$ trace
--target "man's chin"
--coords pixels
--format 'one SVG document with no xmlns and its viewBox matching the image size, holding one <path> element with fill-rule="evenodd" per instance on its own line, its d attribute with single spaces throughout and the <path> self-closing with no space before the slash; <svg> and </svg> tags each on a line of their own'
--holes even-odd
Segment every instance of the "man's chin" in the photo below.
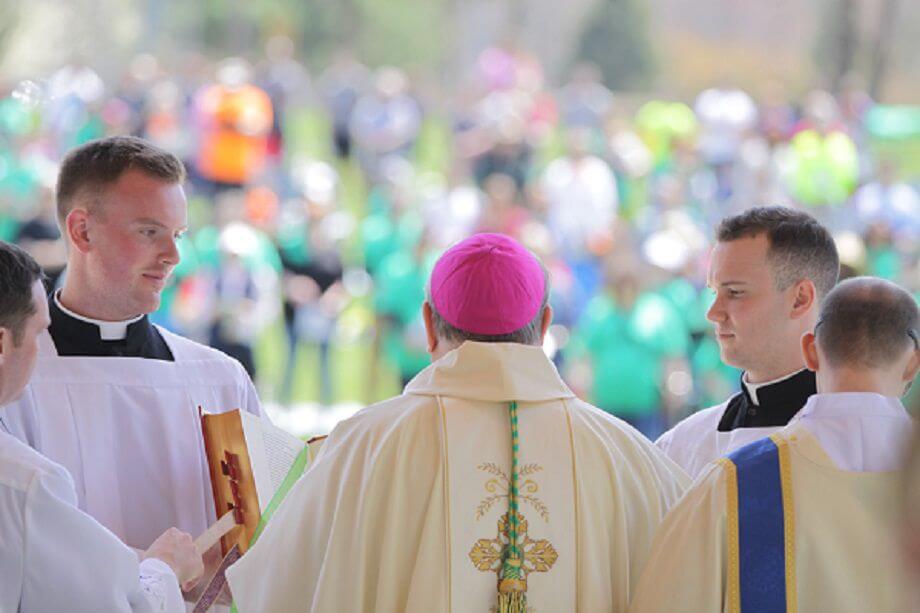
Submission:
<svg viewBox="0 0 920 613">
<path fill-rule="evenodd" d="M 161 302 L 161 297 L 159 293 L 154 295 L 148 295 L 144 297 L 136 302 L 136 311 L 137 315 L 147 315 L 159 309 Z"/>
<path fill-rule="evenodd" d="M 724 347 L 720 347 L 720 359 L 724 364 L 741 370 L 745 370 L 742 364 L 744 360 L 738 356 L 736 352 L 729 350 Z"/>
</svg>

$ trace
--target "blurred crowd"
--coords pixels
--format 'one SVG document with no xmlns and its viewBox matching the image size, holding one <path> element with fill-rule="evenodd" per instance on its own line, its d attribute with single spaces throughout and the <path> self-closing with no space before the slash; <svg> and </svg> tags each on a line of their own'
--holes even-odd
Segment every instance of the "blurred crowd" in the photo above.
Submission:
<svg viewBox="0 0 920 613">
<path fill-rule="evenodd" d="M 517 238 L 541 257 L 552 274 L 555 321 L 544 345 L 574 390 L 653 437 L 685 414 L 721 400 L 738 387 L 740 373 L 722 364 L 705 315 L 711 296 L 706 287 L 706 260 L 715 226 L 721 218 L 754 205 L 779 204 L 806 209 L 834 232 L 846 272 L 885 277 L 920 292 L 920 107 L 878 105 L 851 83 L 838 96 L 816 90 L 790 101 L 778 93 L 757 98 L 731 85 L 707 89 L 688 102 L 614 93 L 604 86 L 594 65 L 576 65 L 560 85 L 549 84 L 537 59 L 517 49 L 497 47 L 483 51 L 467 80 L 435 98 L 425 95 L 403 71 L 393 67 L 370 69 L 343 51 L 321 72 L 311 74 L 296 57 L 291 40 L 272 38 L 261 61 L 192 59 L 167 67 L 149 55 L 135 58 L 120 79 L 106 81 L 89 66 L 76 64 L 19 83 L 0 83 L 0 239 L 22 243 L 44 266 L 52 286 L 60 281 L 66 254 L 55 223 L 53 190 L 58 161 L 74 145 L 109 134 L 138 134 L 182 157 L 189 171 L 190 231 L 181 243 L 182 259 L 154 320 L 240 359 L 266 397 L 286 405 L 309 400 L 327 405 L 346 399 L 368 402 L 383 396 L 380 373 L 405 383 L 428 363 L 420 312 L 430 265 L 445 246 L 476 231 L 504 232 Z"/>
</svg>

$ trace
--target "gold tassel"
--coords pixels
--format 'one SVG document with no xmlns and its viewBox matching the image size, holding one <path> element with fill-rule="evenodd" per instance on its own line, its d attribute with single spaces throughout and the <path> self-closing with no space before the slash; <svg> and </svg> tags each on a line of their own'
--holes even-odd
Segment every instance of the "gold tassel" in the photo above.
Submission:
<svg viewBox="0 0 920 613">
<path fill-rule="evenodd" d="M 517 591 L 509 593 L 498 593 L 498 604 L 497 613 L 526 613 L 526 592 Z"/>
</svg>

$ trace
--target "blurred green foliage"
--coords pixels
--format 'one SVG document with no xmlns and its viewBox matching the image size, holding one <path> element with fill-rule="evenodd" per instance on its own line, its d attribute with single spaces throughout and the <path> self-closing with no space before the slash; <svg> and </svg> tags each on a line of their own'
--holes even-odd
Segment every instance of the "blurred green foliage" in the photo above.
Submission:
<svg viewBox="0 0 920 613">
<path fill-rule="evenodd" d="M 648 86 L 655 71 L 656 65 L 652 42 L 649 35 L 648 16 L 645 4 L 639 0 L 598 0 L 592 14 L 586 21 L 586 27 L 579 44 L 576 61 L 590 61 L 599 66 L 607 86 L 613 89 L 633 89 Z"/>
<path fill-rule="evenodd" d="M 229 0 L 201 0 L 197 2 L 171 2 L 164 9 L 164 23 L 186 41 L 212 54 L 260 55 L 262 42 L 275 35 L 286 35 L 296 42 L 300 54 L 312 68 L 326 66 L 338 49 L 354 49 L 361 59 L 374 66 L 392 64 L 408 67 L 432 68 L 439 64 L 445 47 L 443 35 L 446 5 L 445 0 L 339 0 L 332 2 L 325 0 L 263 0 L 242 3 Z"/>
</svg>

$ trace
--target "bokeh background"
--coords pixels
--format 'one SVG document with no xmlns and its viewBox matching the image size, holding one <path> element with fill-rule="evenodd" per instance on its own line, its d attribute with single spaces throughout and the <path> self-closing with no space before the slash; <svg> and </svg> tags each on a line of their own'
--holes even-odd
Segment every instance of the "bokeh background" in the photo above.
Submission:
<svg viewBox="0 0 920 613">
<path fill-rule="evenodd" d="M 453 242 L 478 230 L 512 234 L 542 257 L 553 274 L 555 321 L 544 348 L 576 392 L 654 437 L 681 417 L 723 399 L 738 388 L 739 372 L 723 364 L 704 314 L 712 295 L 704 288 L 708 251 L 718 219 L 758 204 L 779 204 L 809 210 L 834 232 L 847 274 L 870 274 L 892 279 L 920 296 L 920 4 L 910 0 L 697 0 L 450 0 L 199 0 L 0 0 L 0 238 L 25 245 L 59 284 L 66 254 L 54 221 L 53 189 L 58 162 L 70 147 L 108 134 L 138 134 L 179 155 L 187 163 L 191 227 L 181 246 L 183 258 L 154 320 L 171 329 L 224 350 L 244 362 L 277 423 L 301 435 L 323 433 L 362 406 L 394 394 L 428 362 L 420 313 L 425 280 L 435 257 Z"/>
</svg>

